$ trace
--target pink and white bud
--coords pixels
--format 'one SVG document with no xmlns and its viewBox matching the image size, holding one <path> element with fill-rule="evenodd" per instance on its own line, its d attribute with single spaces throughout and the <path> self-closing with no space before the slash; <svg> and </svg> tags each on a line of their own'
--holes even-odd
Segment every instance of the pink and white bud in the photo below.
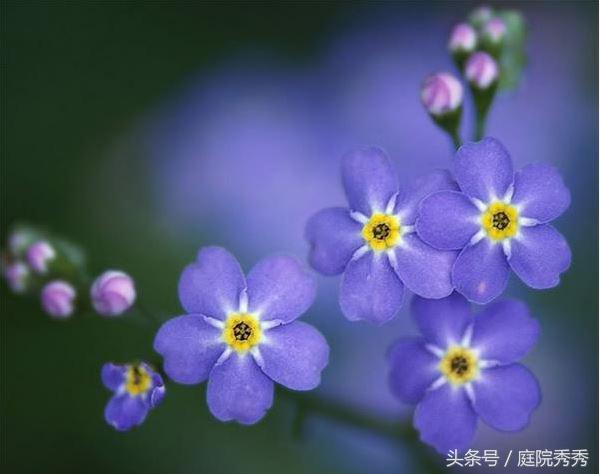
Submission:
<svg viewBox="0 0 600 474">
<path fill-rule="evenodd" d="M 491 19 L 484 25 L 483 30 L 483 36 L 492 43 L 495 44 L 501 43 L 506 34 L 506 24 L 501 18 L 497 17 Z"/>
<path fill-rule="evenodd" d="M 55 280 L 46 284 L 43 288 L 41 294 L 41 303 L 45 312 L 56 318 L 65 319 L 72 315 L 74 308 L 74 302 L 76 295 L 76 290 L 70 283 L 60 280 Z"/>
<path fill-rule="evenodd" d="M 466 23 L 458 23 L 453 29 L 449 38 L 448 47 L 451 52 L 466 53 L 470 53 L 475 50 L 477 43 L 477 34 L 475 29 L 470 25 Z"/>
<path fill-rule="evenodd" d="M 47 241 L 37 241 L 28 247 L 26 253 L 27 262 L 34 271 L 39 274 L 44 274 L 48 272 L 48 266 L 56 257 L 56 251 Z"/>
<path fill-rule="evenodd" d="M 465 66 L 465 75 L 468 81 L 475 87 L 482 90 L 489 88 L 499 77 L 499 70 L 497 62 L 487 53 L 483 52 L 476 52 L 469 57 Z"/>
<path fill-rule="evenodd" d="M 29 268 L 25 263 L 17 261 L 9 264 L 4 268 L 4 276 L 8 285 L 14 293 L 22 293 L 26 291 L 28 282 L 30 277 L 30 272 Z"/>
<path fill-rule="evenodd" d="M 128 310 L 134 303 L 136 299 L 136 292 L 133 279 L 123 271 L 109 270 L 100 275 L 94 282 L 90 290 L 92 305 L 99 314 L 106 316 L 117 316 Z"/>
<path fill-rule="evenodd" d="M 463 95 L 463 87 L 459 80 L 449 73 L 437 73 L 431 75 L 425 79 L 421 91 L 421 100 L 426 109 L 431 115 L 438 116 L 446 114 L 455 111 L 462 105 Z"/>
</svg>

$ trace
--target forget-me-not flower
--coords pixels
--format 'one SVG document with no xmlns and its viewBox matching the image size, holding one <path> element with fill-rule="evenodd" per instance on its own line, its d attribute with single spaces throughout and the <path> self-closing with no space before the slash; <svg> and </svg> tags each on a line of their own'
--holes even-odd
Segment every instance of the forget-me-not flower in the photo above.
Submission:
<svg viewBox="0 0 600 474">
<path fill-rule="evenodd" d="M 119 431 L 127 431 L 143 423 L 149 411 L 159 405 L 165 396 L 165 387 L 161 375 L 152 369 L 148 364 L 143 362 L 132 364 L 118 365 L 111 363 L 107 363 L 102 367 L 101 376 L 102 381 L 106 388 L 115 393 L 106 406 L 104 414 L 106 422 Z"/>
<path fill-rule="evenodd" d="M 320 332 L 310 325 L 295 320 L 310 307 L 315 297 L 316 285 L 313 275 L 295 258 L 284 256 L 267 257 L 253 267 L 246 278 L 236 258 L 223 248 L 207 247 L 201 249 L 195 262 L 186 267 L 179 281 L 179 298 L 187 314 L 172 319 L 163 324 L 155 338 L 154 349 L 164 357 L 164 370 L 171 379 L 180 384 L 198 384 L 208 379 L 207 392 L 207 403 L 212 414 L 221 421 L 234 420 L 243 424 L 252 424 L 260 420 L 273 403 L 274 381 L 292 390 L 311 390 L 319 385 L 321 372 L 328 362 L 329 346 Z"/>
<path fill-rule="evenodd" d="M 456 153 L 454 175 L 461 191 L 442 191 L 431 195 L 422 201 L 416 225 L 417 233 L 427 243 L 437 248 L 461 250 L 452 271 L 452 280 L 456 289 L 471 301 L 484 305 L 501 294 L 507 285 L 510 268 L 528 286 L 537 289 L 554 288 L 559 282 L 561 273 L 567 270 L 571 261 L 571 253 L 565 238 L 548 223 L 563 213 L 570 205 L 570 194 L 556 168 L 547 164 L 531 164 L 514 174 L 511 157 L 499 141 L 490 137 L 479 142 L 465 144 Z"/>
<path fill-rule="evenodd" d="M 493 428 L 503 431 L 518 431 L 526 426 L 533 411 L 539 404 L 541 397 L 538 383 L 534 375 L 525 367 L 517 362 L 530 350 L 537 340 L 539 329 L 537 321 L 531 317 L 525 304 L 516 300 L 507 300 L 494 303 L 484 308 L 481 313 L 474 315 L 467 300 L 457 293 L 438 301 L 414 297 L 411 310 L 422 335 L 422 337 L 403 337 L 392 346 L 388 356 L 391 367 L 389 379 L 392 392 L 404 402 L 417 404 L 414 416 L 414 426 L 420 433 L 421 440 L 433 446 L 442 454 L 452 449 L 463 450 L 469 446 L 475 434 L 478 417 Z"/>
<path fill-rule="evenodd" d="M 350 208 L 334 207 L 323 209 L 309 219 L 305 235 L 311 246 L 309 260 L 314 269 L 325 275 L 343 274 L 339 299 L 342 311 L 349 320 L 367 320 L 381 324 L 393 318 L 401 307 L 405 286 L 416 294 L 428 298 L 443 298 L 453 291 L 450 275 L 457 253 L 453 251 L 441 251 L 424 243 L 415 232 L 414 224 L 419 203 L 426 196 L 437 191 L 458 189 L 448 172 L 437 171 L 420 179 L 405 191 L 400 191 L 396 174 L 385 152 L 378 148 L 371 147 L 357 150 L 346 155 L 342 164 L 342 180 Z"/>
</svg>

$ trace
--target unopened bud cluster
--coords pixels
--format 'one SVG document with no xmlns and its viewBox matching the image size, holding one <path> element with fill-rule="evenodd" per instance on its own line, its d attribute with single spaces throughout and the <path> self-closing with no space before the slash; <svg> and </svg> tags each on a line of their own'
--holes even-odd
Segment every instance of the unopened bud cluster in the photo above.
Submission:
<svg viewBox="0 0 600 474">
<path fill-rule="evenodd" d="M 500 13 L 487 6 L 481 6 L 472 12 L 467 21 L 456 24 L 452 29 L 448 41 L 448 49 L 458 70 L 470 87 L 479 119 L 486 115 L 495 94 L 500 77 L 500 67 L 498 61 L 507 36 L 507 27 Z M 435 123 L 447 132 L 457 145 L 460 141 L 458 136 L 463 102 L 463 86 L 458 78 L 447 72 L 440 72 L 427 76 L 421 87 L 421 102 Z"/>
<path fill-rule="evenodd" d="M 8 239 L 7 249 L 2 252 L 2 273 L 8 286 L 14 293 L 21 294 L 37 295 L 43 310 L 53 318 L 66 319 L 72 316 L 76 310 L 83 310 L 90 307 L 103 316 L 118 316 L 127 311 L 135 303 L 136 293 L 133 279 L 124 272 L 116 270 L 108 270 L 96 278 L 90 285 L 81 252 L 72 244 L 33 227 L 21 226 L 12 231 Z M 85 289 L 89 286 L 89 295 Z"/>
</svg>

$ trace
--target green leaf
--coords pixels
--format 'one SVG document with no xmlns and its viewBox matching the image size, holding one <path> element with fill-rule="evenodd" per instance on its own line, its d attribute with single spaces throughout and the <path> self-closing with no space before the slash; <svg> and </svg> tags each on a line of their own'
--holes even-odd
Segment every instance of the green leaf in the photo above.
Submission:
<svg viewBox="0 0 600 474">
<path fill-rule="evenodd" d="M 527 61 L 525 50 L 526 28 L 525 21 L 521 13 L 515 10 L 498 11 L 497 14 L 505 23 L 506 27 L 506 34 L 501 54 L 499 60 L 501 72 L 500 70 L 499 88 L 505 90 L 515 89 L 518 85 Z"/>
</svg>

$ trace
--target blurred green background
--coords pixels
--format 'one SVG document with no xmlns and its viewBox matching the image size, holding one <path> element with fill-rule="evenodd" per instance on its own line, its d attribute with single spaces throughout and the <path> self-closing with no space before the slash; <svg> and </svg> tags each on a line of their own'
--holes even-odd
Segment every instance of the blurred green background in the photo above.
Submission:
<svg viewBox="0 0 600 474">
<path fill-rule="evenodd" d="M 140 116 L 188 76 L 206 73 L 223 58 L 249 47 L 282 56 L 292 64 L 310 65 L 321 44 L 336 30 L 344 27 L 382 4 L 325 2 L 321 3 L 207 2 L 169 4 L 161 2 L 4 2 L 2 6 L 2 110 L 1 231 L 4 238 L 10 223 L 23 220 L 45 226 L 85 246 L 94 273 L 109 267 L 123 268 L 135 276 L 146 306 L 163 309 L 162 317 L 179 312 L 176 289 L 180 271 L 200 245 L 214 242 L 208 229 L 193 235 L 180 235 L 155 212 L 150 181 L 153 165 L 127 133 Z M 289 472 L 370 472 L 370 456 L 382 456 L 373 438 L 355 440 L 346 440 L 348 428 L 334 425 L 323 428 L 312 441 L 293 441 L 289 428 L 294 408 L 279 399 L 265 420 L 252 428 L 219 423 L 205 409 L 204 386 L 186 387 L 169 385 L 166 401 L 141 428 L 126 434 L 115 432 L 103 423 L 102 412 L 109 395 L 99 384 L 99 369 L 106 360 L 125 361 L 138 357 L 152 357 L 153 330 L 137 315 L 116 322 L 90 316 L 59 323 L 42 314 L 38 301 L 15 298 L 2 285 L 2 437 L 2 473 L 88 473 Z M 590 473 L 597 467 L 598 246 L 596 141 L 573 144 L 594 172 L 578 171 L 586 176 L 585 201 L 563 229 L 574 249 L 574 263 L 561 289 L 528 297 L 538 310 L 561 322 L 547 329 L 565 344 L 549 346 L 559 360 L 570 358 L 574 349 L 585 363 L 575 377 L 585 377 L 587 394 L 576 407 L 566 404 L 559 408 L 579 419 L 568 447 L 591 449 Z M 581 89 L 597 91 L 597 5 L 581 1 L 576 8 L 583 27 L 590 29 L 589 70 Z M 441 18 L 458 8 L 467 12 L 474 4 L 408 3 L 399 5 L 396 20 L 416 24 L 434 9 Z M 385 445 L 386 461 L 377 464 L 377 472 L 425 472 L 403 446 Z M 563 370 L 554 386 L 569 387 L 568 371 Z M 334 344 L 338 334 L 330 327 L 323 331 Z M 351 331 L 337 314 L 340 331 Z M 255 255 L 241 257 L 247 269 Z M 122 150 L 115 161 L 113 149 Z M 572 187 L 579 183 L 570 173 Z M 341 357 L 341 348 L 332 353 Z"/>
</svg>

